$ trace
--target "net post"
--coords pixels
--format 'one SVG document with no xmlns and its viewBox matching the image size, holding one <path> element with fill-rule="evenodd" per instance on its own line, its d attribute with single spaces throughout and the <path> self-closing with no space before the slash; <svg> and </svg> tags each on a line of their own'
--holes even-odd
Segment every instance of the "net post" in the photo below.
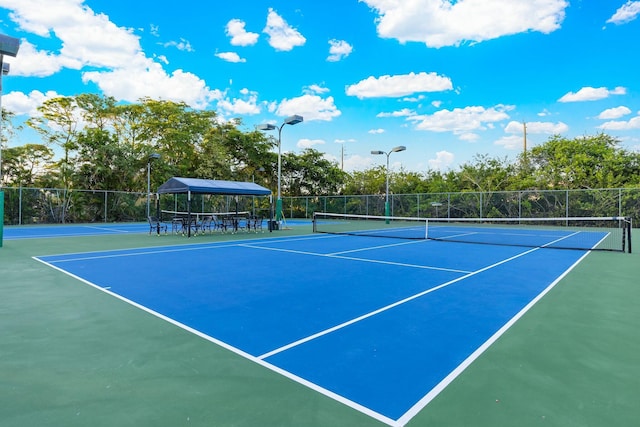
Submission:
<svg viewBox="0 0 640 427">
<path fill-rule="evenodd" d="M 429 237 L 428 228 L 429 230 L 429 222 L 428 218 L 425 218 L 425 239 L 428 239 Z"/>
<path fill-rule="evenodd" d="M 625 221 L 627 230 L 628 249 L 628 253 L 632 253 L 632 234 L 631 236 L 632 230 L 632 218 L 630 217 Z"/>
</svg>

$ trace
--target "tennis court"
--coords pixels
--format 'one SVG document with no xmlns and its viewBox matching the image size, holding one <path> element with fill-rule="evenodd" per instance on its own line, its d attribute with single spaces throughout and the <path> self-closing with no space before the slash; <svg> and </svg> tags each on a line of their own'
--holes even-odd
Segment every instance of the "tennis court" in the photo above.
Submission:
<svg viewBox="0 0 640 427">
<path fill-rule="evenodd" d="M 331 417 L 297 422 L 280 422 L 279 425 L 421 425 L 437 399 L 459 375 L 474 375 L 465 372 L 512 326 L 590 254 L 583 250 L 559 250 L 542 246 L 573 237 L 573 233 L 548 235 L 545 244 L 535 247 L 481 244 L 312 233 L 300 229 L 271 235 L 217 236 L 203 236 L 187 240 L 176 236 L 127 235 L 129 244 L 119 249 L 114 241 L 125 236 L 111 235 L 105 249 L 87 242 L 95 237 L 81 237 L 83 250 L 55 252 L 55 243 L 33 258 L 53 275 L 55 269 L 110 298 L 118 306 L 152 314 L 158 323 L 180 327 L 195 339 L 249 361 L 255 368 L 281 377 L 365 417 L 354 424 L 350 414 L 337 423 Z M 208 425 L 256 425 L 238 413 L 238 418 Z M 269 402 L 270 392 L 257 386 L 255 399 Z M 605 257 L 635 257 L 627 254 L 603 253 Z M 593 234 L 594 244 L 602 240 L 604 234 Z"/>
<path fill-rule="evenodd" d="M 43 262 L 249 358 L 390 425 L 403 425 L 522 313 L 585 255 L 583 251 L 557 251 L 541 248 L 528 249 L 505 247 L 489 251 L 475 245 L 426 241 L 384 240 L 368 237 L 338 236 L 314 236 L 285 239 L 260 239 L 241 242 L 73 254 L 37 258 Z"/>
<path fill-rule="evenodd" d="M 113 234 L 125 234 L 149 232 L 149 224 L 133 223 L 131 224 L 90 224 L 68 225 L 63 226 L 57 225 L 25 226 L 20 226 L 6 227 L 4 230 L 4 239 L 9 240 L 51 238 L 106 235 Z"/>
</svg>

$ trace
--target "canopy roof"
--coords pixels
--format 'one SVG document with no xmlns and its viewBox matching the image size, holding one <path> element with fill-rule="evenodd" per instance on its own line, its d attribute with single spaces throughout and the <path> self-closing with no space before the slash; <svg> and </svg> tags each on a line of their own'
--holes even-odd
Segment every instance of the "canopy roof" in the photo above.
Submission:
<svg viewBox="0 0 640 427">
<path fill-rule="evenodd" d="M 162 194 L 187 193 L 229 195 L 250 195 L 254 196 L 271 194 L 270 190 L 252 182 L 241 182 L 218 180 L 213 180 L 193 178 L 173 177 L 159 187 L 157 193 Z"/>
</svg>

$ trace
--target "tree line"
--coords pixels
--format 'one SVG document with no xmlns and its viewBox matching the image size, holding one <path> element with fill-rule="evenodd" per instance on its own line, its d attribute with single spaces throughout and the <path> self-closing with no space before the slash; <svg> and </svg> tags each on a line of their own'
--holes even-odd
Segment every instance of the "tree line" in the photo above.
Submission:
<svg viewBox="0 0 640 427">
<path fill-rule="evenodd" d="M 277 168 L 277 138 L 257 130 L 243 130 L 242 120 L 220 121 L 214 111 L 194 110 L 186 104 L 146 98 L 132 104 L 119 104 L 114 98 L 91 94 L 49 99 L 38 108 L 39 115 L 28 120 L 25 124 L 40 136 L 41 143 L 30 143 L 2 150 L 2 185 L 6 187 L 31 187 L 146 192 L 148 163 L 152 161 L 151 188 L 155 188 L 173 176 L 180 176 L 256 182 L 275 191 Z M 391 192 L 399 194 L 475 191 L 488 192 L 533 189 L 579 189 L 633 187 L 640 185 L 640 153 L 622 149 L 617 138 L 601 133 L 571 139 L 556 135 L 513 160 L 480 154 L 453 171 L 390 171 Z M 356 194 L 381 194 L 385 192 L 387 171 L 383 165 L 349 173 L 341 170 L 337 162 L 328 161 L 318 150 L 306 149 L 298 153 L 283 153 L 282 158 L 282 196 Z M 7 111 L 3 116 L 3 141 L 14 136 L 13 115 Z M 149 160 L 156 153 L 161 157 Z"/>
</svg>

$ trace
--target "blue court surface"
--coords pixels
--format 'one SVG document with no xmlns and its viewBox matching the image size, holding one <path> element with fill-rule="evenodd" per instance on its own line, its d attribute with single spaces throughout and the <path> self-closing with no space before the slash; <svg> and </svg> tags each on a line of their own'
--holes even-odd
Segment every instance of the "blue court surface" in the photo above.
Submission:
<svg viewBox="0 0 640 427">
<path fill-rule="evenodd" d="M 4 236 L 4 240 L 16 240 L 40 238 L 55 238 L 85 236 L 116 235 L 121 234 L 132 234 L 149 233 L 150 229 L 149 224 L 145 223 L 106 223 L 84 224 L 35 225 L 19 226 L 5 226 L 3 232 Z M 297 226 L 310 224 L 309 220 L 291 220 L 287 222 L 288 226 Z"/>
<path fill-rule="evenodd" d="M 39 257 L 40 261 L 194 333 L 326 395 L 393 427 L 405 425 L 460 373 L 586 255 L 586 251 L 480 245 L 434 241 L 315 234 L 302 236 L 207 243 Z"/>
<path fill-rule="evenodd" d="M 97 223 L 95 224 L 84 224 L 72 225 L 68 224 L 62 225 L 39 225 L 17 226 L 5 226 L 3 232 L 5 240 L 15 240 L 39 238 L 54 238 L 84 236 L 91 236 L 115 234 L 149 233 L 149 223 L 119 223 L 115 224 L 103 223 L 105 224 Z"/>
</svg>

